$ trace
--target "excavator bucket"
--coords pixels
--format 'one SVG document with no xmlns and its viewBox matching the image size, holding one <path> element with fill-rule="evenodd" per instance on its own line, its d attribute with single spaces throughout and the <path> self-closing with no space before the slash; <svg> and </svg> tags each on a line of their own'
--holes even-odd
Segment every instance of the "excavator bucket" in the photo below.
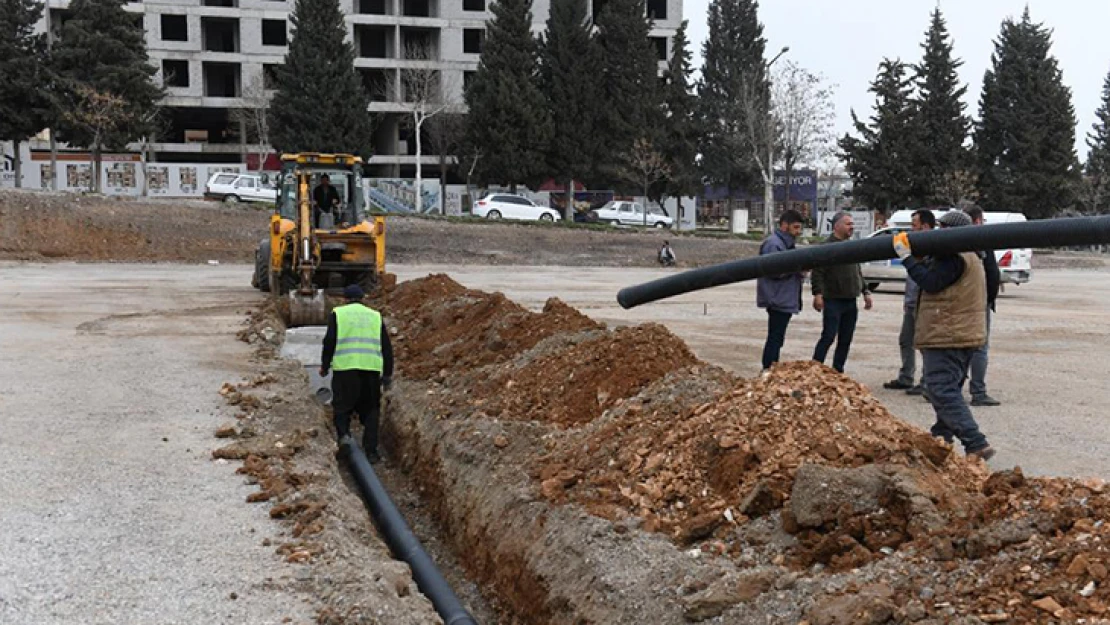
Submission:
<svg viewBox="0 0 1110 625">
<path fill-rule="evenodd" d="M 318 325 L 327 325 L 327 309 L 325 291 L 318 289 L 310 296 L 295 291 L 289 292 L 289 307 L 290 325 L 296 327 Z"/>
</svg>

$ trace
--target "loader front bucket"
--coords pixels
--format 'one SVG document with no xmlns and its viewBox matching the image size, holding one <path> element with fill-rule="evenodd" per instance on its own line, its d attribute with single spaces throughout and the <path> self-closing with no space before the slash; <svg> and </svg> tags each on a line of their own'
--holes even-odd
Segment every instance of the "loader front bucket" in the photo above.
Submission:
<svg viewBox="0 0 1110 625">
<path fill-rule="evenodd" d="M 305 295 L 295 291 L 289 292 L 289 306 L 290 326 L 297 327 L 302 326 L 327 325 L 327 314 L 326 297 L 324 291 L 317 289 L 310 295 Z"/>
</svg>

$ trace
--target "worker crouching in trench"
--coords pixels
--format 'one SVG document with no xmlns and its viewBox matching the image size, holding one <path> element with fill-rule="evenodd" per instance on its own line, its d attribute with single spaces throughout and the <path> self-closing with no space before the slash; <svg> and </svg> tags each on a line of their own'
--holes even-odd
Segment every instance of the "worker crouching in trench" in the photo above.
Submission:
<svg viewBox="0 0 1110 625">
<path fill-rule="evenodd" d="M 936 423 L 930 428 L 933 435 L 943 438 L 950 443 L 956 438 L 960 440 L 967 454 L 989 460 L 995 452 L 981 432 L 963 396 L 962 387 L 967 378 L 972 357 L 987 341 L 987 298 L 985 274 L 982 259 L 974 252 L 917 259 L 913 257 L 907 233 L 894 236 L 893 244 L 896 254 L 901 258 L 910 278 L 920 287 L 921 293 L 916 309 L 915 332 L 915 347 L 922 352 L 925 387 L 936 414 Z M 971 226 L 972 219 L 963 211 L 952 210 L 939 219 L 941 228 Z"/>
</svg>

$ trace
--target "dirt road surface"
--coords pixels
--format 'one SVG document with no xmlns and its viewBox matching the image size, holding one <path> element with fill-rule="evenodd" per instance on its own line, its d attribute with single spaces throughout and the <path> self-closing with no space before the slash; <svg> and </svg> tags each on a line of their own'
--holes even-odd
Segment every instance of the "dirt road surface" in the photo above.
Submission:
<svg viewBox="0 0 1110 625">
<path fill-rule="evenodd" d="M 244 282 L 244 267 L 61 264 L 0 266 L 0 476 L 0 623 L 251 623 L 314 622 L 314 615 L 290 586 L 296 581 L 297 565 L 286 564 L 261 542 L 279 530 L 262 507 L 242 503 L 254 489 L 234 473 L 236 464 L 211 461 L 213 429 L 228 419 L 221 415 L 220 385 L 248 374 L 250 347 L 233 339 L 247 309 L 258 297 Z"/>
<path fill-rule="evenodd" d="M 1102 379 L 1110 364 L 1110 329 L 1104 321 L 1110 308 L 1110 274 L 1103 271 L 1047 270 L 1038 272 L 1029 284 L 1010 288 L 1001 296 L 994 322 L 987 382 L 990 393 L 1004 403 L 1002 407 L 973 409 L 978 422 L 999 453 L 990 464 L 994 470 L 1020 465 L 1028 474 L 1110 478 L 1110 438 L 1105 427 L 1105 408 L 1110 397 Z M 698 357 L 746 376 L 758 375 L 766 324 L 766 314 L 755 307 L 755 283 L 707 290 L 624 311 L 614 301 L 619 288 L 667 275 L 666 271 L 628 268 L 392 266 L 401 281 L 443 271 L 467 287 L 499 292 L 536 311 L 548 297 L 556 296 L 599 321 L 619 325 L 652 321 L 662 323 L 688 343 Z M 882 389 L 882 383 L 895 378 L 900 362 L 897 339 L 902 317 L 901 292 L 880 292 L 873 311 L 862 312 L 846 372 L 869 387 L 896 415 L 927 429 L 935 420 L 931 407 L 921 399 Z M 820 333 L 820 315 L 809 308 L 791 322 L 783 355 L 784 360 L 808 359 Z"/>
</svg>

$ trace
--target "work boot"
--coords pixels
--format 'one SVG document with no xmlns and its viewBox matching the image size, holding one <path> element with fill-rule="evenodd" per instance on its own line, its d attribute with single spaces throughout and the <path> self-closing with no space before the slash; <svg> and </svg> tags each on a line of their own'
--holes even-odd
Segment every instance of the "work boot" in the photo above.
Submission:
<svg viewBox="0 0 1110 625">
<path fill-rule="evenodd" d="M 925 391 L 923 385 L 917 384 L 906 390 L 906 394 L 912 396 L 922 396 Z"/>
<path fill-rule="evenodd" d="M 973 397 L 971 402 L 971 406 L 980 407 L 989 407 L 1000 406 L 1002 403 L 988 395 L 984 394 L 979 396 Z"/>
<path fill-rule="evenodd" d="M 341 462 L 345 460 L 344 444 L 354 444 L 354 439 L 348 434 L 343 436 L 339 437 L 335 454 L 336 459 Z"/>
<path fill-rule="evenodd" d="M 974 451 L 968 451 L 966 455 L 970 458 L 973 457 L 977 457 L 985 461 L 989 461 L 997 452 L 989 445 Z"/>
<path fill-rule="evenodd" d="M 883 388 L 893 390 L 907 390 L 913 387 L 912 383 L 906 383 L 900 379 L 896 379 L 891 381 L 883 383 Z"/>
</svg>

